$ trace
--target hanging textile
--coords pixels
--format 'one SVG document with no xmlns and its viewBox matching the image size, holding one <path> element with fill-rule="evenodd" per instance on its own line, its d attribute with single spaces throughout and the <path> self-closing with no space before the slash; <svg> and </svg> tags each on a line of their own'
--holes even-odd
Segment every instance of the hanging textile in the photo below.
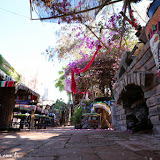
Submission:
<svg viewBox="0 0 160 160">
<path fill-rule="evenodd" d="M 82 69 L 76 68 L 78 69 L 72 68 L 71 71 L 71 88 L 73 93 L 76 94 L 78 92 L 80 91 L 77 91 L 77 88 L 76 83 L 74 77 L 74 73 L 80 74 L 80 73 L 84 72 L 89 69 L 95 58 L 95 57 L 100 49 L 103 47 L 99 45 L 95 53 L 94 52 L 94 56 L 93 56 L 91 61 Z"/>
<path fill-rule="evenodd" d="M 0 83 L 0 87 L 6 87 L 6 85 L 7 81 L 1 81 Z"/>
<path fill-rule="evenodd" d="M 107 102 L 101 101 L 99 102 L 94 102 L 92 107 L 91 108 L 91 112 L 93 113 L 96 108 L 107 110 L 105 111 L 108 112 L 108 114 L 111 114 L 111 110 L 110 107 Z"/>
<path fill-rule="evenodd" d="M 0 87 L 14 87 L 15 81 L 0 81 Z"/>
<path fill-rule="evenodd" d="M 32 99 L 35 100 L 37 99 L 37 97 L 33 95 L 32 94 Z"/>
<path fill-rule="evenodd" d="M 27 100 L 17 99 L 15 100 L 16 104 L 30 104 L 32 100 Z"/>
<path fill-rule="evenodd" d="M 71 87 L 71 86 L 68 79 L 67 78 L 64 80 L 65 86 L 65 90 L 68 92 L 72 92 Z"/>
</svg>

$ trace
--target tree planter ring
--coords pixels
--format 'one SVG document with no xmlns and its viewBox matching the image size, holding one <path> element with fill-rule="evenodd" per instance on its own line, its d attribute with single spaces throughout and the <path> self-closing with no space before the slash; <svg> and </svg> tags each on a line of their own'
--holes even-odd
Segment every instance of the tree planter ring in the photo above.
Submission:
<svg viewBox="0 0 160 160">
<path fill-rule="evenodd" d="M 150 19 L 151 19 L 156 11 L 160 5 L 160 0 L 155 0 L 150 4 L 150 8 L 149 6 L 147 14 L 148 15 Z"/>
</svg>

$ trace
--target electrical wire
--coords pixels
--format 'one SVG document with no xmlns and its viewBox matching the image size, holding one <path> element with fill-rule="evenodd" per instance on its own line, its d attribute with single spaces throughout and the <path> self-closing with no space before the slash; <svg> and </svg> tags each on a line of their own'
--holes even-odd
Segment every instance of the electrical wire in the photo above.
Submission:
<svg viewBox="0 0 160 160">
<path fill-rule="evenodd" d="M 30 19 L 30 18 L 24 15 L 19 14 L 15 12 L 10 11 L 2 8 L 0 8 L 0 10 L 2 10 L 8 13 L 13 14 L 19 16 L 26 17 L 24 18 Z"/>
<path fill-rule="evenodd" d="M 17 16 L 20 16 L 26 18 L 30 20 L 30 18 L 24 15 L 19 14 L 15 12 L 10 11 L 2 8 L 0 8 L 0 10 L 2 10 L 8 13 L 13 14 Z M 43 26 L 44 26 L 43 22 L 41 22 Z"/>
</svg>

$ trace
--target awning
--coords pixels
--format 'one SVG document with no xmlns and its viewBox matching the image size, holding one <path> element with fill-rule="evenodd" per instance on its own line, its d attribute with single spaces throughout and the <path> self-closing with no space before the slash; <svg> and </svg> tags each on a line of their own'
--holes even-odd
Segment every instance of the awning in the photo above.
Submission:
<svg viewBox="0 0 160 160">
<path fill-rule="evenodd" d="M 28 95 L 31 94 L 39 98 L 40 96 L 40 95 L 28 87 L 23 84 L 24 83 L 19 82 L 15 84 L 15 93 L 19 92 L 18 91 L 18 90 L 22 90 L 26 91 Z"/>
<path fill-rule="evenodd" d="M 8 81 L 0 81 L 0 87 L 15 87 L 15 93 L 19 92 L 18 91 L 18 90 L 22 90 L 26 91 L 26 95 L 28 95 L 32 94 L 32 99 L 35 100 L 37 96 L 38 99 L 40 96 L 40 95 L 28 87 L 26 86 L 22 83 L 17 81 L 11 80 Z"/>
<path fill-rule="evenodd" d="M 91 107 L 91 112 L 94 112 L 96 108 L 100 108 L 106 110 L 106 113 L 107 111 L 110 115 L 111 113 L 111 111 L 109 105 L 105 102 L 94 102 L 92 108 Z"/>
<path fill-rule="evenodd" d="M 5 81 L 12 81 L 14 79 L 8 75 L 3 71 L 0 69 L 0 78 Z"/>
</svg>

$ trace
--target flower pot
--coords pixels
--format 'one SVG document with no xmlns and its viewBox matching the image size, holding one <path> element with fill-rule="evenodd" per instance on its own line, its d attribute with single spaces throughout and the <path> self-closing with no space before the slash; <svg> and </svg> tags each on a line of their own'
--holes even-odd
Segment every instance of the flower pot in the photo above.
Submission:
<svg viewBox="0 0 160 160">
<path fill-rule="evenodd" d="M 151 19 L 156 11 L 160 5 L 160 0 L 155 0 L 150 4 L 150 8 L 149 6 L 147 14 L 148 15 L 150 19 Z"/>
</svg>

